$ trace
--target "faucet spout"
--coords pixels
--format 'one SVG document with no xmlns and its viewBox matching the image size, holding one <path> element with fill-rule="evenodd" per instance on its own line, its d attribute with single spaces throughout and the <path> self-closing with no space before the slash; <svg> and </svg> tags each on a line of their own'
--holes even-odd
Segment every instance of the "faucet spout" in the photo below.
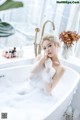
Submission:
<svg viewBox="0 0 80 120">
<path fill-rule="evenodd" d="M 41 36 L 41 41 L 44 34 L 44 31 L 46 24 L 50 22 L 52 24 L 53 30 L 55 30 L 55 26 L 53 22 L 49 20 L 47 20 L 47 22 L 46 20 L 44 24 L 43 24 Z"/>
<path fill-rule="evenodd" d="M 36 32 L 35 35 L 34 45 L 35 57 L 39 54 L 41 53 L 41 42 L 44 34 L 44 30 L 47 23 L 50 22 L 52 24 L 53 30 L 55 30 L 55 26 L 53 22 L 49 20 L 45 21 L 42 28 L 41 37 L 39 44 L 37 42 L 37 33 L 41 30 L 38 28 L 35 29 Z"/>
</svg>

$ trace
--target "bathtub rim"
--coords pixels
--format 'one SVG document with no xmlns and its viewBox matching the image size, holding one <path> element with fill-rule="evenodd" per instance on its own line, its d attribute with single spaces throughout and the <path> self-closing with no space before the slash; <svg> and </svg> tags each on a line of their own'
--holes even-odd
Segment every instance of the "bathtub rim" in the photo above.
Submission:
<svg viewBox="0 0 80 120">
<path fill-rule="evenodd" d="M 71 88 L 66 94 L 64 97 L 64 98 L 61 99 L 56 105 L 55 107 L 54 105 L 54 108 L 52 112 L 53 112 L 65 101 L 68 97 L 68 95 L 69 97 L 72 92 L 74 89 L 75 90 L 74 92 L 73 94 L 77 93 L 75 92 L 76 91 L 75 89 L 79 88 L 78 87 L 78 85 L 80 81 L 80 76 L 77 71 L 76 71 L 73 69 L 69 67 L 65 66 L 65 68 L 69 69 L 74 72 L 77 76 L 77 78 L 76 82 L 77 80 L 76 84 L 74 84 Z M 51 114 L 51 110 L 50 108 L 50 112 L 49 110 L 50 114 L 49 113 L 47 117 Z"/>
<path fill-rule="evenodd" d="M 55 102 L 55 106 L 52 107 L 54 108 L 50 107 L 52 108 L 47 111 L 49 112 L 46 112 L 43 119 L 44 119 L 44 120 L 48 117 L 61 105 L 68 97 L 69 95 L 70 97 L 70 93 L 71 94 L 73 90 L 77 89 L 78 84 L 80 80 L 80 76 L 79 76 L 78 72 L 71 68 L 66 66 L 63 66 L 66 68 L 72 71 L 76 74 L 77 79 L 75 83 L 75 85 L 74 83 L 70 90 L 66 93 L 64 97 L 56 103 Z M 4 68 L 0 69 L 0 71 L 9 70 L 17 68 L 22 68 L 26 67 L 24 68 L 28 67 L 32 67 L 32 65 L 22 65 L 20 66 L 12 67 Z"/>
<path fill-rule="evenodd" d="M 1 62 L 0 65 L 4 65 L 14 63 L 19 62 L 26 61 L 29 60 L 27 61 L 31 60 L 34 60 L 34 58 L 13 58 L 9 60 L 7 57 L 5 62 Z"/>
</svg>

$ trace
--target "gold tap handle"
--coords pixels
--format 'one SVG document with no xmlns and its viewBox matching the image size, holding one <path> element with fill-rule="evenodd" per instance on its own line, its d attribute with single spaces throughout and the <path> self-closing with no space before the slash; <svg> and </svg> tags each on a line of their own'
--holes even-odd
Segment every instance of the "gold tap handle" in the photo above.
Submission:
<svg viewBox="0 0 80 120">
<path fill-rule="evenodd" d="M 37 34 L 40 30 L 41 29 L 37 28 L 34 30 L 36 31 L 35 35 L 34 46 L 35 54 L 35 58 L 37 55 L 37 42 L 36 44 L 37 40 Z"/>
<path fill-rule="evenodd" d="M 35 39 L 34 43 L 36 43 L 37 39 L 37 34 L 40 30 L 41 29 L 37 28 L 34 30 L 36 31 L 35 35 Z"/>
<path fill-rule="evenodd" d="M 41 54 L 41 42 L 38 47 L 38 55 Z"/>
</svg>

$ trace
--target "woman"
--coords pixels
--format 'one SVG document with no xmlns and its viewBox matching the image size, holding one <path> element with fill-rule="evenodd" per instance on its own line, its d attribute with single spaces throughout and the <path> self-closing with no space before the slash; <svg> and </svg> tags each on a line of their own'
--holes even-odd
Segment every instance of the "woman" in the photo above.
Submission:
<svg viewBox="0 0 80 120">
<path fill-rule="evenodd" d="M 37 58 L 38 62 L 39 61 L 37 65 L 35 66 L 31 72 L 33 74 L 40 70 L 40 68 L 44 66 L 45 62 L 48 58 L 50 58 L 52 62 L 52 66 L 56 71 L 55 75 L 52 77 L 52 82 L 49 83 L 45 82 L 45 87 L 47 92 L 50 93 L 52 90 L 57 84 L 60 80 L 60 79 L 64 73 L 65 70 L 61 64 L 58 58 L 58 54 L 57 51 L 59 50 L 57 50 L 59 46 L 59 42 L 57 42 L 57 38 L 52 35 L 47 35 L 43 37 L 42 46 L 43 51 L 44 49 L 44 54 L 43 58 L 40 54 Z"/>
</svg>

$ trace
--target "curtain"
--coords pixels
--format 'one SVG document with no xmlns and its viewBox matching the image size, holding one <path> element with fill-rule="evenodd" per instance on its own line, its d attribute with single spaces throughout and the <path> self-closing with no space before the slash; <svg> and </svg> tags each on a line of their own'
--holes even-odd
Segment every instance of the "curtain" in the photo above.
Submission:
<svg viewBox="0 0 80 120">
<path fill-rule="evenodd" d="M 38 27 L 40 28 L 40 32 L 41 32 L 43 23 L 47 20 L 50 20 L 54 22 L 55 26 L 55 31 L 53 31 L 51 25 L 49 24 L 47 24 L 45 28 L 45 32 L 53 32 L 55 34 L 59 35 L 60 33 L 61 32 L 65 30 L 71 30 L 75 31 L 75 29 L 78 33 L 80 32 L 79 29 L 80 28 L 79 25 L 80 19 L 79 14 L 80 8 L 80 4 L 77 3 L 73 4 L 62 3 L 62 4 L 57 3 L 57 0 L 22 0 L 23 4 L 24 2 L 24 7 L 22 8 L 10 10 L 0 12 L 0 19 L 1 17 L 3 21 L 8 21 L 12 23 L 13 23 L 17 30 L 17 33 L 15 35 L 15 40 L 13 36 L 7 38 L 7 42 L 5 42 L 5 46 L 7 43 L 7 46 L 13 45 L 13 41 L 15 46 L 21 45 L 25 45 L 24 46 L 29 44 L 33 44 L 34 40 L 35 32 L 35 28 Z M 76 46 L 75 44 L 76 50 L 75 52 L 74 50 L 74 55 L 78 57 L 79 56 L 78 52 L 80 48 L 80 43 L 78 42 Z M 20 35 L 19 33 L 20 31 Z"/>
</svg>

